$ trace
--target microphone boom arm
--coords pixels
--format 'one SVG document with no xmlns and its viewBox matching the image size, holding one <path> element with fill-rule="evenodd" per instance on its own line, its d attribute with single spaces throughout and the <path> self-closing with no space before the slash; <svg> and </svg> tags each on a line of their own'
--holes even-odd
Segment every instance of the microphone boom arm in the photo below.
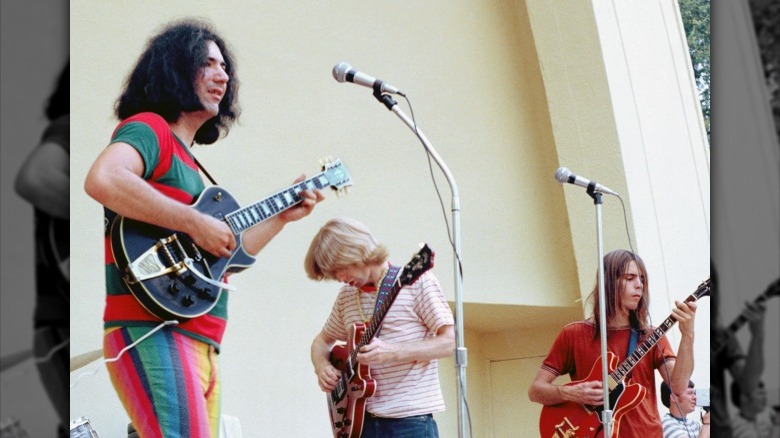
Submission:
<svg viewBox="0 0 780 438">
<path fill-rule="evenodd" d="M 460 248 L 461 244 L 460 235 L 460 206 L 459 193 L 455 180 L 446 164 L 424 134 L 419 128 L 398 106 L 396 101 L 390 96 L 386 94 L 382 94 L 380 88 L 375 86 L 373 96 L 403 121 L 418 137 L 422 142 L 428 154 L 432 157 L 447 179 L 452 194 L 451 209 L 452 215 L 454 255 L 453 259 L 454 267 L 455 301 L 456 306 L 455 317 L 456 340 L 455 361 L 457 371 L 458 383 L 457 388 L 458 406 L 459 438 L 467 437 L 466 412 L 466 382 L 467 350 L 465 346 L 463 328 L 463 318 L 462 279 L 460 273 Z"/>
</svg>

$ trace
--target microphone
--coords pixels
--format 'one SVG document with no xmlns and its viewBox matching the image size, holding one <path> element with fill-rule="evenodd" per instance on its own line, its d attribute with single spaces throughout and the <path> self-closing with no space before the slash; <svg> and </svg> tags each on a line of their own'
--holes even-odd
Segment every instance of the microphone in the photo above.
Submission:
<svg viewBox="0 0 780 438">
<path fill-rule="evenodd" d="M 343 82 L 347 81 L 373 89 L 379 93 L 390 93 L 405 96 L 405 94 L 392 85 L 356 70 L 349 64 L 345 62 L 340 62 L 334 66 L 332 73 L 334 78 L 339 82 Z"/>
<path fill-rule="evenodd" d="M 614 191 L 600 184 L 577 175 L 573 173 L 566 167 L 559 167 L 555 174 L 555 179 L 562 183 L 568 183 L 588 188 L 592 187 L 593 192 L 601 192 L 618 196 L 617 192 Z"/>
</svg>

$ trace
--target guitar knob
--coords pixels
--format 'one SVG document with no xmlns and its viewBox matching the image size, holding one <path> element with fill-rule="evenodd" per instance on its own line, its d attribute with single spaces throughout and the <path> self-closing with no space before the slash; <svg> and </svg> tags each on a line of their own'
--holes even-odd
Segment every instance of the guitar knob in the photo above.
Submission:
<svg viewBox="0 0 780 438">
<path fill-rule="evenodd" d="M 212 302 L 216 301 L 216 296 L 211 293 L 211 289 L 207 287 L 202 287 L 198 292 L 198 296 L 202 299 Z"/>
<path fill-rule="evenodd" d="M 193 286 L 196 281 L 195 277 L 192 275 L 188 275 L 183 278 L 183 282 L 188 286 Z"/>
<path fill-rule="evenodd" d="M 351 420 L 348 419 L 344 420 L 344 422 L 345 426 L 350 427 L 352 423 Z"/>
<path fill-rule="evenodd" d="M 340 428 L 342 427 L 342 423 L 340 422 L 335 422 L 334 425 L 336 428 Z"/>
<path fill-rule="evenodd" d="M 345 408 L 341 407 L 337 408 L 337 413 L 340 414 L 344 414 L 345 412 Z"/>
<path fill-rule="evenodd" d="M 168 287 L 167 291 L 168 289 L 169 294 L 174 295 L 176 295 L 179 291 L 180 290 L 177 284 L 178 283 L 172 282 Z"/>
<path fill-rule="evenodd" d="M 181 302 L 185 307 L 189 307 L 193 305 L 195 302 L 195 301 L 191 295 L 186 295 L 182 298 Z"/>
</svg>

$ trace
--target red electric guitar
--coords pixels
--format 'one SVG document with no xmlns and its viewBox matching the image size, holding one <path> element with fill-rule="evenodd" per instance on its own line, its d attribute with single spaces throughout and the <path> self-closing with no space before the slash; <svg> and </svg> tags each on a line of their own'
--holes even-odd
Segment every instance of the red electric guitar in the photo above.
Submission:
<svg viewBox="0 0 780 438">
<path fill-rule="evenodd" d="M 609 377 L 608 381 L 609 391 L 609 402 L 613 412 L 613 428 L 611 438 L 620 437 L 619 431 L 621 418 L 640 403 L 646 394 L 646 388 L 639 384 L 624 380 L 630 371 L 677 321 L 670 315 L 662 324 L 650 333 L 642 343 L 638 345 L 630 356 L 617 366 L 617 356 L 611 352 L 607 351 Z M 560 404 L 543 406 L 540 418 L 540 436 L 545 438 L 549 437 L 562 438 L 603 438 L 604 434 L 600 418 L 604 406 L 590 406 L 572 402 L 565 402 Z M 587 381 L 602 381 L 602 360 L 600 356 L 595 362 L 589 374 L 585 379 L 568 383 L 567 385 L 572 385 Z M 710 278 L 699 285 L 696 291 L 685 299 L 686 302 L 692 302 L 710 294 Z"/>
<path fill-rule="evenodd" d="M 354 324 L 350 327 L 347 344 L 334 346 L 331 352 L 330 361 L 341 373 L 340 377 L 335 389 L 328 394 L 327 398 L 333 434 L 335 438 L 359 438 L 362 432 L 366 398 L 372 397 L 376 389 L 376 382 L 371 378 L 369 365 L 358 363 L 356 357 L 360 348 L 370 343 L 380 327 L 387 312 L 402 288 L 415 283 L 419 277 L 433 266 L 434 252 L 425 244 L 400 273 L 383 303 L 377 309 L 368 326 L 361 323 Z"/>
</svg>

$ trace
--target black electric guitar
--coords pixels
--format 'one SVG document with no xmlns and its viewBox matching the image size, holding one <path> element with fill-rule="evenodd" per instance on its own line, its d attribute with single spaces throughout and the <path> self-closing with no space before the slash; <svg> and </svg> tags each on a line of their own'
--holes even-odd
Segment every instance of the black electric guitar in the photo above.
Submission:
<svg viewBox="0 0 780 438">
<path fill-rule="evenodd" d="M 645 396 L 647 389 L 638 383 L 632 383 L 627 377 L 634 367 L 676 322 L 672 314 L 667 318 L 645 338 L 623 362 L 618 365 L 618 357 L 610 351 L 607 352 L 608 369 L 609 403 L 613 411 L 613 426 L 611 438 L 618 438 L 625 435 L 619 434 L 622 417 L 641 403 Z M 605 438 L 600 418 L 604 406 L 588 406 L 573 402 L 564 402 L 557 404 L 543 406 L 540 417 L 540 437 Z M 573 385 L 587 381 L 602 381 L 602 358 L 600 355 L 594 363 L 586 379 L 571 382 L 565 385 Z M 710 278 L 698 285 L 697 290 L 686 298 L 684 302 L 693 302 L 704 296 L 710 296 Z"/>
<path fill-rule="evenodd" d="M 300 203 L 302 199 L 299 195 L 302 190 L 330 188 L 341 191 L 353 184 L 346 168 L 338 159 L 324 165 L 321 173 L 278 192 L 256 203 L 243 207 L 222 187 L 212 186 L 203 191 L 192 206 L 201 213 L 208 214 L 226 222 L 235 236 L 236 248 L 229 257 L 219 257 L 200 249 L 188 235 L 119 216 L 113 220 L 110 232 L 110 240 L 113 256 L 127 286 L 138 301 L 151 313 L 164 320 L 177 320 L 181 322 L 207 313 L 215 306 L 224 290 L 234 290 L 232 286 L 222 282 L 225 273 L 240 272 L 254 263 L 254 258 L 243 250 L 241 238 L 244 231 Z"/>
<path fill-rule="evenodd" d="M 353 324 L 350 328 L 346 345 L 335 345 L 331 351 L 330 360 L 333 366 L 340 371 L 340 378 L 335 388 L 327 396 L 332 431 L 335 438 L 359 438 L 362 432 L 366 399 L 372 396 L 376 389 L 376 381 L 371 377 L 369 365 L 357 363 L 357 354 L 362 346 L 369 344 L 378 331 L 390 307 L 403 287 L 414 284 L 423 273 L 432 268 L 434 253 L 428 246 L 424 245 L 397 277 L 386 298 L 376 310 L 368 326 L 361 323 Z"/>
<path fill-rule="evenodd" d="M 736 333 L 748 320 L 744 310 L 737 318 L 716 336 L 711 339 L 710 344 L 711 354 L 714 355 L 721 351 L 728 343 L 730 338 L 734 336 Z M 764 302 L 773 297 L 780 295 L 780 278 L 769 285 L 765 291 L 754 300 L 754 303 L 759 304 Z"/>
</svg>

